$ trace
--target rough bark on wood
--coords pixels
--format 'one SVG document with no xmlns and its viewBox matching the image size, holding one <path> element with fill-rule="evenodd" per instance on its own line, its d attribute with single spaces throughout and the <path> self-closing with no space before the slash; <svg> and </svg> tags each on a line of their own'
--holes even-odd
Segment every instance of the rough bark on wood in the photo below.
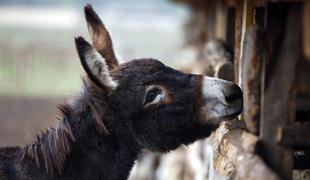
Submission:
<svg viewBox="0 0 310 180">
<path fill-rule="evenodd" d="M 265 165 L 263 161 L 259 156 L 248 153 L 246 153 L 245 155 L 244 153 L 242 160 L 236 170 L 236 173 L 233 178 L 235 180 L 249 180 L 247 179 L 254 180 L 278 180 L 282 179 L 280 178 L 271 170 Z"/>
<path fill-rule="evenodd" d="M 214 158 L 210 160 L 213 161 L 214 167 L 218 178 L 219 177 L 224 177 L 233 179 L 238 180 L 250 179 L 255 180 L 267 179 L 276 180 L 280 179 L 271 169 L 267 167 L 263 160 L 257 155 L 255 154 L 258 137 L 252 134 L 247 132 L 239 127 L 240 125 L 242 128 L 242 121 L 233 121 L 221 126 L 207 140 L 213 149 L 214 151 Z"/>
<path fill-rule="evenodd" d="M 244 65 L 242 70 L 243 82 L 244 104 L 244 120 L 246 124 L 247 128 L 251 133 L 258 134 L 259 130 L 260 111 L 261 79 L 261 72 L 262 62 L 264 55 L 264 34 L 262 29 L 256 25 L 252 25 L 247 31 L 245 35 L 244 49 L 243 52 L 242 61 Z"/>
</svg>

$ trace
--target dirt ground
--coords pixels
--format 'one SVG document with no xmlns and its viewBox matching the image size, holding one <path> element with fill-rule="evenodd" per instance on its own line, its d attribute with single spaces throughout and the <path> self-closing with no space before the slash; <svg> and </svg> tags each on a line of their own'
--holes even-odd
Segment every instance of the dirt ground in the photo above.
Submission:
<svg viewBox="0 0 310 180">
<path fill-rule="evenodd" d="M 32 142 L 40 131 L 57 124 L 57 120 L 56 115 L 60 113 L 57 109 L 57 104 L 62 101 L 59 99 L 55 99 L 28 97 L 0 97 L 0 146 L 23 145 Z"/>
</svg>

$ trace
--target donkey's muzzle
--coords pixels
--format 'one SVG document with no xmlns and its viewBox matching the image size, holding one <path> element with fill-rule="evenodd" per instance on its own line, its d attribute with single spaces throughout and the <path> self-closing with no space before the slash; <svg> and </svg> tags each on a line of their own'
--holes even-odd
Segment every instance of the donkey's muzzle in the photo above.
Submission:
<svg viewBox="0 0 310 180">
<path fill-rule="evenodd" d="M 203 99 L 202 112 L 204 119 L 209 122 L 216 124 L 224 120 L 229 120 L 234 118 L 240 114 L 242 110 L 243 106 L 243 94 L 239 86 L 232 82 L 224 80 L 211 77 L 204 77 L 202 88 Z"/>
</svg>

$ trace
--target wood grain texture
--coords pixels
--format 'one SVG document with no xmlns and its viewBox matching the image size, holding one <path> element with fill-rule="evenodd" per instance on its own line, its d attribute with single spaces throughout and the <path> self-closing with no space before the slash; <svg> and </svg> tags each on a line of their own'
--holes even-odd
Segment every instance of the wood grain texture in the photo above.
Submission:
<svg viewBox="0 0 310 180">
<path fill-rule="evenodd" d="M 267 45 L 266 50 L 268 51 L 264 61 L 263 70 L 264 75 L 262 93 L 262 112 L 260 134 L 262 141 L 263 148 L 261 153 L 265 161 L 284 179 L 292 179 L 293 157 L 292 149 L 281 146 L 278 143 L 276 133 L 277 128 L 281 126 L 287 126 L 292 124 L 295 118 L 295 99 L 296 91 L 295 87 L 296 73 L 296 65 L 300 59 L 301 39 L 301 23 L 295 19 L 301 19 L 301 8 L 300 4 L 286 3 L 281 4 L 269 4 L 268 8 L 267 27 Z"/>
</svg>

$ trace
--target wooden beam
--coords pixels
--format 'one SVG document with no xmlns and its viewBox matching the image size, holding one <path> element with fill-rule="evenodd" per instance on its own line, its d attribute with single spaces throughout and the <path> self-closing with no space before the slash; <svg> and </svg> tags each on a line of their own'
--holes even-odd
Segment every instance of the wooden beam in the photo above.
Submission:
<svg viewBox="0 0 310 180">
<path fill-rule="evenodd" d="M 242 72 L 244 61 L 243 63 L 244 58 L 241 56 L 245 55 L 243 54 L 244 50 L 245 34 L 246 33 L 248 28 L 253 24 L 253 10 L 254 0 L 244 0 L 243 3 L 243 11 L 242 20 L 241 35 L 240 50 L 239 59 L 239 64 L 238 79 L 238 83 L 242 88 L 243 86 L 243 76 Z"/>
<path fill-rule="evenodd" d="M 244 119 L 247 128 L 250 132 L 254 134 L 258 134 L 259 132 L 260 111 L 261 107 L 261 76 L 262 62 L 265 54 L 264 53 L 265 41 L 264 32 L 262 28 L 257 25 L 254 25 L 248 29 L 245 35 L 244 45 L 243 49 L 242 62 L 244 64 L 242 70 L 243 83 L 244 111 Z"/>
<path fill-rule="evenodd" d="M 237 121 L 231 121 L 225 124 L 223 124 L 206 140 L 210 143 L 204 147 L 208 149 L 212 149 L 214 153 L 212 158 L 208 160 L 210 164 L 212 164 L 216 173 L 217 174 L 223 177 L 236 180 L 245 180 L 250 179 L 255 180 L 280 180 L 276 173 L 273 172 L 264 162 L 259 156 L 255 154 L 258 137 L 248 132 L 243 129 L 244 125 L 242 121 L 235 120 Z"/>
<path fill-rule="evenodd" d="M 253 2 L 248 2 L 246 15 L 247 19 L 243 24 L 245 27 L 245 32 L 242 49 L 242 55 L 240 61 L 241 67 L 238 67 L 242 70 L 240 73 L 239 80 L 244 93 L 244 120 L 248 130 L 252 133 L 258 135 L 259 133 L 260 110 L 261 108 L 261 78 L 262 63 L 265 53 L 265 40 L 263 26 L 264 13 L 265 5 L 264 1 L 260 0 L 256 0 Z M 254 9 L 252 8 L 254 3 Z"/>
<path fill-rule="evenodd" d="M 235 81 L 237 83 L 239 83 L 239 75 L 240 57 L 241 43 L 242 27 L 243 9 L 243 1 L 241 0 L 236 0 L 235 13 L 235 37 L 234 54 L 234 63 Z"/>
<path fill-rule="evenodd" d="M 284 179 L 292 179 L 293 159 L 293 149 L 279 145 L 276 132 L 278 128 L 292 125 L 294 121 L 296 108 L 295 109 L 296 83 L 296 65 L 301 57 L 301 20 L 301 4 L 297 3 L 272 3 L 267 5 L 266 44 L 266 51 L 267 53 L 263 63 L 262 103 L 260 134 L 262 142 L 262 150 L 260 153 L 269 166 L 278 173 Z"/>
</svg>

